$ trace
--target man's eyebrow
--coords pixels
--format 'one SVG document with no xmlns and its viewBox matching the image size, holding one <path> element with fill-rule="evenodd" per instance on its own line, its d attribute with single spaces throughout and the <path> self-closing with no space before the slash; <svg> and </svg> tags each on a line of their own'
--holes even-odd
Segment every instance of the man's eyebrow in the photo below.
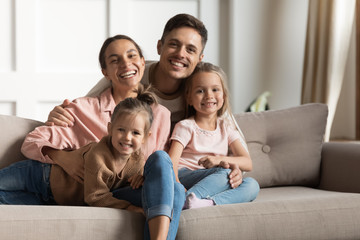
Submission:
<svg viewBox="0 0 360 240">
<path fill-rule="evenodd" d="M 174 38 L 168 40 L 170 41 L 168 42 L 172 41 L 176 41 L 174 42 L 180 43 L 180 41 L 178 39 Z M 189 46 L 193 48 L 197 49 L 199 48 L 195 45 L 191 44 L 187 44 L 187 46 Z"/>
</svg>

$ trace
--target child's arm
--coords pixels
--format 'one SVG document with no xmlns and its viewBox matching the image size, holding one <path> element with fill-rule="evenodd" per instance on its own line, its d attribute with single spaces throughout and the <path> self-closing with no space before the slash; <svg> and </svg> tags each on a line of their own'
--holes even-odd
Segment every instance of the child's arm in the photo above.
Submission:
<svg viewBox="0 0 360 240">
<path fill-rule="evenodd" d="M 249 154 L 245 149 L 241 143 L 239 139 L 237 139 L 230 144 L 230 148 L 233 154 L 232 156 L 207 156 L 200 159 L 198 163 L 206 168 L 210 168 L 219 166 L 222 161 L 225 162 L 234 164 L 238 165 L 241 170 L 244 171 L 251 171 L 252 169 L 252 162 Z"/>
<path fill-rule="evenodd" d="M 168 153 L 171 159 L 172 160 L 174 173 L 175 173 L 176 181 L 180 183 L 178 176 L 178 166 L 179 160 L 184 148 L 183 145 L 179 142 L 175 140 L 174 139 L 171 143 L 171 147 L 170 148 L 169 153 Z"/>
</svg>

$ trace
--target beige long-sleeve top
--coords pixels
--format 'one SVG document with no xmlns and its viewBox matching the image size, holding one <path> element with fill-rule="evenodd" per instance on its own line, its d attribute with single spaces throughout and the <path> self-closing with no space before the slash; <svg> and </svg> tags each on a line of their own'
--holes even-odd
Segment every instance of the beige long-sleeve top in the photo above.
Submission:
<svg viewBox="0 0 360 240">
<path fill-rule="evenodd" d="M 128 181 L 129 177 L 135 174 L 143 174 L 144 158 L 138 159 L 130 158 L 119 172 L 115 172 L 115 163 L 113 153 L 113 149 L 109 141 L 109 137 L 105 136 L 99 143 L 91 143 L 77 150 L 69 152 L 69 156 L 61 160 L 66 163 L 67 168 L 71 171 L 71 164 L 81 161 L 84 165 L 84 173 L 76 173 L 77 177 L 83 175 L 83 182 L 79 181 L 70 175 L 74 175 L 55 163 L 52 167 L 50 177 L 50 185 L 55 200 L 58 204 L 65 205 L 83 205 L 85 204 L 93 206 L 118 208 L 123 209 L 128 207 L 130 203 L 124 200 L 120 200 L 113 197 L 111 190 L 128 185 Z"/>
</svg>

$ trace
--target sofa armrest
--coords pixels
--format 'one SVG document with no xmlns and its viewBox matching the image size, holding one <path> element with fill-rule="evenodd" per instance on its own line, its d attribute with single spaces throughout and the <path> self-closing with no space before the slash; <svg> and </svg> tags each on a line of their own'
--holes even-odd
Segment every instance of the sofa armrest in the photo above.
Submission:
<svg viewBox="0 0 360 240">
<path fill-rule="evenodd" d="M 319 189 L 334 191 L 360 193 L 360 173 L 360 142 L 329 142 L 323 144 L 322 150 L 321 171 L 320 182 Z"/>
</svg>

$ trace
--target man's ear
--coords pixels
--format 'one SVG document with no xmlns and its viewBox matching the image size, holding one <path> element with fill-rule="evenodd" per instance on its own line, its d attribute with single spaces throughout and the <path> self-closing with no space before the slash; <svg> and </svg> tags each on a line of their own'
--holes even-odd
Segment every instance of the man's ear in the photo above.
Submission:
<svg viewBox="0 0 360 240">
<path fill-rule="evenodd" d="M 108 135 L 111 135 L 111 122 L 108 122 L 107 129 L 108 131 Z"/>
<path fill-rule="evenodd" d="M 162 45 L 162 44 L 161 40 L 158 40 L 157 45 L 157 51 L 158 55 L 161 55 Z"/>
<path fill-rule="evenodd" d="M 201 54 L 199 57 L 199 62 L 201 62 L 204 56 L 204 54 Z"/>
</svg>

